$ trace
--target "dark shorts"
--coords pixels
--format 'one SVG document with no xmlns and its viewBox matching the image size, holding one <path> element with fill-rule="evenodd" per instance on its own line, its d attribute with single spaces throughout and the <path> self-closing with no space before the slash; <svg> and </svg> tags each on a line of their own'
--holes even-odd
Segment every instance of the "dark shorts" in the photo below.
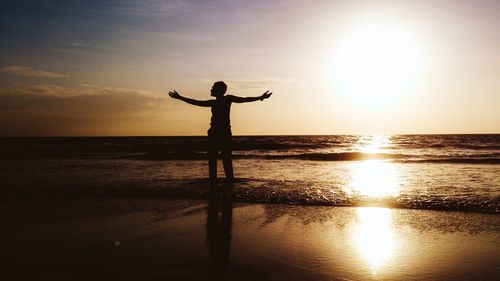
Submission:
<svg viewBox="0 0 500 281">
<path fill-rule="evenodd" d="M 208 131 L 208 141 L 209 149 L 212 150 L 231 150 L 232 138 L 232 134 L 230 129 L 218 129 L 210 128 Z"/>
</svg>

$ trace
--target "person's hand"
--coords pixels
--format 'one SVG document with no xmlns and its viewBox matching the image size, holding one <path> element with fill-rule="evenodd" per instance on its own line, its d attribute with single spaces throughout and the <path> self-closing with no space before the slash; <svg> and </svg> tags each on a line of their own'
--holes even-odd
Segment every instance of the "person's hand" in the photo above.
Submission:
<svg viewBox="0 0 500 281">
<path fill-rule="evenodd" d="M 178 99 L 180 98 L 180 94 L 174 90 L 175 91 L 171 92 L 168 93 L 171 98 Z"/>
<path fill-rule="evenodd" d="M 272 94 L 272 92 L 269 92 L 269 90 L 265 92 L 261 97 L 261 101 L 263 101 L 265 99 L 269 98 Z"/>
</svg>

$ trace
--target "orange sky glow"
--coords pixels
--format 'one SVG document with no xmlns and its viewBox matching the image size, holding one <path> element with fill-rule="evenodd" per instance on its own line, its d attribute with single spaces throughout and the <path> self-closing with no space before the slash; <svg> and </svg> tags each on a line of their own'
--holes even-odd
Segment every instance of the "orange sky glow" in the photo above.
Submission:
<svg viewBox="0 0 500 281">
<path fill-rule="evenodd" d="M 0 136 L 188 135 L 205 135 L 209 126 L 211 109 L 195 107 L 170 99 L 166 93 L 174 89 L 185 96 L 198 99 L 210 99 L 210 89 L 214 81 L 224 80 L 228 85 L 228 94 L 243 96 L 257 96 L 268 90 L 275 92 L 271 98 L 263 102 L 233 105 L 231 118 L 233 135 L 330 134 L 482 133 L 500 133 L 500 3 L 492 1 L 315 1 L 291 1 L 191 1 L 94 3 L 36 4 L 18 7 L 14 4 L 5 8 L 0 39 L 3 47 L 0 62 Z M 34 32 L 32 25 L 40 26 Z"/>
</svg>

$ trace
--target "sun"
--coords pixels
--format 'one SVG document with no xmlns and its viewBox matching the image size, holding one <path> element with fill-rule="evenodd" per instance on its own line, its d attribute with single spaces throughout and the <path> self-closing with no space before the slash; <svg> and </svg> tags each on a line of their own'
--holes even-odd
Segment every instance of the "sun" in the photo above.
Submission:
<svg viewBox="0 0 500 281">
<path fill-rule="evenodd" d="M 394 103 L 406 97 L 414 91 L 419 77 L 422 73 L 423 55 L 423 48 L 416 32 L 404 24 L 387 20 L 379 19 L 375 20 L 365 20 L 351 26 L 339 34 L 336 39 L 334 55 L 332 61 L 333 68 L 332 75 L 335 91 L 345 98 L 357 104 L 372 107 L 380 107 Z"/>
</svg>

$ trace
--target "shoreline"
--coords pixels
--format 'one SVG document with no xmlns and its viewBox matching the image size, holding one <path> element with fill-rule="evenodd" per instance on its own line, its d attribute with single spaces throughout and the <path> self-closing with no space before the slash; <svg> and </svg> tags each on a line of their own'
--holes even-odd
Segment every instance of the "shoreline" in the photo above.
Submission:
<svg viewBox="0 0 500 281">
<path fill-rule="evenodd" d="M 4 222 L 4 263 L 7 275 L 19 279 L 57 279 L 120 278 L 124 279 L 165 278 L 184 280 L 278 280 L 282 279 L 303 280 L 432 280 L 493 279 L 500 274 L 497 264 L 500 260 L 500 216 L 493 214 L 368 207 L 339 207 L 274 204 L 253 204 L 234 202 L 231 198 L 215 195 L 205 200 L 128 198 L 8 198 L 4 197 L 0 219 Z"/>
</svg>

